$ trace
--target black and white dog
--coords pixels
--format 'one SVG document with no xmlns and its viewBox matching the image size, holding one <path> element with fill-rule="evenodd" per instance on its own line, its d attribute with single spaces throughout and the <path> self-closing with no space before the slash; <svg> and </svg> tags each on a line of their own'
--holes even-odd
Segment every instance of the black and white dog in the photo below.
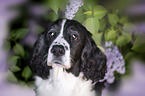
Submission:
<svg viewBox="0 0 145 96">
<path fill-rule="evenodd" d="M 96 82 L 101 79 L 103 79 L 104 76 L 106 72 L 106 58 L 105 56 L 96 45 L 91 36 L 90 32 L 87 31 L 86 28 L 76 21 L 72 20 L 60 19 L 56 21 L 51 23 L 47 28 L 44 33 L 41 34 L 38 39 L 34 46 L 33 52 L 30 64 L 30 67 L 32 71 L 36 75 L 35 79 L 36 79 L 35 83 L 36 87 L 36 96 L 97 96 L 96 90 L 97 92 Z"/>
</svg>

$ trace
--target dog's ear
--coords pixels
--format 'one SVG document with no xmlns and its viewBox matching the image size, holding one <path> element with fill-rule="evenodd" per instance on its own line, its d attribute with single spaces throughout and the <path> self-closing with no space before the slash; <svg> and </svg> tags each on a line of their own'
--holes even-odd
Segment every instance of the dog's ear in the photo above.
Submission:
<svg viewBox="0 0 145 96">
<path fill-rule="evenodd" d="M 29 63 L 30 68 L 34 74 L 41 77 L 45 79 L 46 78 L 48 78 L 49 74 L 49 67 L 47 65 L 47 53 L 48 49 L 45 43 L 44 37 L 44 33 L 40 35 L 39 35 L 38 39 L 35 44 L 33 48 L 33 52 L 31 57 L 30 64 Z"/>
<path fill-rule="evenodd" d="M 85 78 L 93 80 L 94 82 L 104 78 L 104 76 L 106 72 L 107 68 L 106 67 L 106 57 L 96 45 L 94 41 L 91 37 L 91 33 L 87 31 L 85 33 L 85 43 L 84 48 L 82 52 L 81 61 L 82 59 L 82 65 L 81 70 L 84 74 Z"/>
</svg>

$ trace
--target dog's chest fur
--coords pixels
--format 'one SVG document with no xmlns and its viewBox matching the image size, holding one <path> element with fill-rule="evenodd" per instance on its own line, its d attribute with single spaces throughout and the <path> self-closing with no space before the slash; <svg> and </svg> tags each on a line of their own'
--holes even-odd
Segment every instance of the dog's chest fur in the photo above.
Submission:
<svg viewBox="0 0 145 96">
<path fill-rule="evenodd" d="M 95 96 L 95 91 L 92 90 L 92 85 L 91 80 L 89 80 L 87 81 L 82 79 L 83 75 L 84 74 L 81 74 L 77 77 L 75 77 L 72 73 L 68 73 L 64 70 L 63 69 L 63 68 L 58 67 L 54 67 L 51 71 L 50 69 L 50 74 L 49 79 L 47 79 L 45 80 L 39 77 L 36 77 L 35 86 L 36 84 L 36 92 L 37 96 Z"/>
</svg>

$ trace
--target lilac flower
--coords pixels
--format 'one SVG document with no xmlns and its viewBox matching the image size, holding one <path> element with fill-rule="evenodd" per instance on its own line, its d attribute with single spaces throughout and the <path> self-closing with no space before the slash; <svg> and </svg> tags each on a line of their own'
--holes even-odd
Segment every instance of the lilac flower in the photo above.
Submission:
<svg viewBox="0 0 145 96">
<path fill-rule="evenodd" d="M 107 58 L 107 73 L 105 75 L 104 79 L 99 81 L 100 82 L 104 81 L 105 80 L 109 83 L 113 83 L 115 79 L 114 72 L 116 71 L 121 74 L 124 74 L 125 72 L 125 62 L 122 55 L 119 51 L 117 46 L 113 45 L 112 46 L 112 42 L 105 42 L 105 45 L 106 49 L 105 54 Z"/>
<path fill-rule="evenodd" d="M 84 3 L 80 0 L 69 0 L 69 3 L 71 4 L 67 5 L 66 6 L 65 16 L 68 20 L 69 18 L 70 20 L 74 18 L 72 17 L 76 16 L 74 14 L 78 11 L 79 7 L 81 7 L 83 4 Z"/>
</svg>

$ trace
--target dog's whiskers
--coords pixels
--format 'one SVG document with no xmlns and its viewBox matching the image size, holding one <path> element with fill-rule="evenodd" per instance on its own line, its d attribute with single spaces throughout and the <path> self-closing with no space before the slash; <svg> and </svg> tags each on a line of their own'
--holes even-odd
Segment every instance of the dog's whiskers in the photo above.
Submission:
<svg viewBox="0 0 145 96">
<path fill-rule="evenodd" d="M 47 61 L 47 58 L 48 54 L 45 54 L 43 58 L 44 59 L 43 63 L 44 65 Z"/>
<path fill-rule="evenodd" d="M 71 63 L 73 64 L 75 62 L 72 55 L 71 57 L 70 55 Z"/>
</svg>

